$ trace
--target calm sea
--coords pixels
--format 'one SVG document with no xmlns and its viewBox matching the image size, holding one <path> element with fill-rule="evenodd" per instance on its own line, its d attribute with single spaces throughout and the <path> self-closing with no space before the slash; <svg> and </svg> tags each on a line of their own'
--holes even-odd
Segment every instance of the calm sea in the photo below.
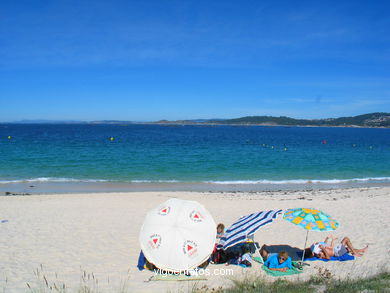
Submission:
<svg viewBox="0 0 390 293">
<path fill-rule="evenodd" d="M 344 182 L 371 182 L 390 183 L 390 129 L 295 127 L 225 126 L 171 126 L 149 125 L 88 125 L 0 124 L 0 185 L 21 183 L 56 182 L 91 182 L 144 183 L 198 183 L 219 185 L 228 184 L 277 185 L 290 184 L 336 184 Z"/>
</svg>

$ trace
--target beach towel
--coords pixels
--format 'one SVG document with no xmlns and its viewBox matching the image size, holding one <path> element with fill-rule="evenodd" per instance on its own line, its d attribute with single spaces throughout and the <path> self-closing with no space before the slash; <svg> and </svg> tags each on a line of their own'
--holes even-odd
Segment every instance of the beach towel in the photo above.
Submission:
<svg viewBox="0 0 390 293">
<path fill-rule="evenodd" d="M 196 276 L 189 276 L 181 274 L 177 275 L 167 274 L 155 274 L 148 280 L 151 281 L 187 281 L 202 280 L 206 280 L 208 279 L 204 276 L 194 275 Z"/>
<path fill-rule="evenodd" d="M 275 271 L 271 270 L 267 267 L 264 265 L 263 264 L 262 268 L 267 274 L 275 277 L 282 276 L 292 275 L 297 274 L 303 273 L 303 270 L 297 269 L 299 268 L 294 267 L 291 269 L 286 270 L 288 271 L 283 272 L 279 271 Z"/>
<path fill-rule="evenodd" d="M 333 261 L 345 261 L 354 260 L 355 258 L 355 257 L 349 254 L 344 254 L 344 255 L 336 257 L 337 256 L 333 256 L 329 259 L 322 259 L 314 257 L 312 258 L 306 258 L 303 260 L 308 261 L 322 261 L 326 262 Z"/>
<path fill-rule="evenodd" d="M 355 257 L 347 253 L 341 256 L 333 256 L 329 259 L 322 259 L 315 257 L 309 258 L 305 258 L 304 261 L 322 261 L 326 262 L 331 261 L 345 261 L 354 260 L 355 258 Z M 302 257 L 302 252 L 298 252 L 297 255 L 300 257 Z"/>
</svg>

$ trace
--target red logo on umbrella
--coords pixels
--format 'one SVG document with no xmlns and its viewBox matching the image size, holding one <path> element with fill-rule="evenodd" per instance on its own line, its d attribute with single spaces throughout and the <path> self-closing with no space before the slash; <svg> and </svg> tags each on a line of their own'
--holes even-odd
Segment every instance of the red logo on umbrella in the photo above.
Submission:
<svg viewBox="0 0 390 293">
<path fill-rule="evenodd" d="M 195 222 L 202 222 L 204 218 L 204 216 L 198 211 L 195 210 L 191 212 L 190 215 L 191 220 L 193 220 Z"/>
<path fill-rule="evenodd" d="M 162 239 L 160 235 L 156 234 L 154 234 L 150 236 L 149 244 L 152 249 L 156 249 L 160 247 L 161 243 L 161 239 Z"/>
<path fill-rule="evenodd" d="M 194 241 L 188 240 L 184 242 L 183 247 L 183 253 L 189 257 L 192 258 L 194 258 L 198 253 L 197 245 Z"/>
<path fill-rule="evenodd" d="M 166 207 L 164 207 L 160 209 L 158 213 L 159 215 L 163 215 L 164 216 L 169 214 L 170 212 L 170 207 L 168 206 Z"/>
</svg>

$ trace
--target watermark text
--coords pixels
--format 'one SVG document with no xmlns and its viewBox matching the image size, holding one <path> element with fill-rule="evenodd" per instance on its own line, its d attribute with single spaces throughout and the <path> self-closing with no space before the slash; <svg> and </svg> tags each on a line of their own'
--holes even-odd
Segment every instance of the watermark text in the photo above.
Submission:
<svg viewBox="0 0 390 293">
<path fill-rule="evenodd" d="M 196 268 L 197 269 L 178 271 L 167 270 L 155 269 L 154 272 L 155 274 L 164 275 L 173 275 L 177 276 L 181 275 L 188 276 L 209 276 L 213 275 L 218 276 L 233 276 L 234 274 L 234 269 L 222 268 L 207 269 L 209 268 L 204 269 L 200 269 Z"/>
</svg>

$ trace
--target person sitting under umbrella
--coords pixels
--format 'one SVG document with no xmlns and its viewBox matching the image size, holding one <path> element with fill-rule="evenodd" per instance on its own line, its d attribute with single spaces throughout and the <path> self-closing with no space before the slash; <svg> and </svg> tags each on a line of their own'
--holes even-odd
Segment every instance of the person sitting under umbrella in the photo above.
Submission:
<svg viewBox="0 0 390 293">
<path fill-rule="evenodd" d="M 280 251 L 282 252 L 271 254 L 270 254 L 268 258 L 265 262 L 264 265 L 268 267 L 271 270 L 284 272 L 288 270 L 288 269 L 292 269 L 292 262 L 291 257 L 289 257 L 287 252 L 285 251 Z"/>
<path fill-rule="evenodd" d="M 337 238 L 331 235 L 325 238 L 324 242 L 316 242 L 310 246 L 310 250 L 315 257 L 323 259 L 329 259 L 333 256 L 340 257 L 347 253 L 356 256 L 361 256 L 367 251 L 368 247 L 361 249 L 354 248 L 349 238 L 345 236 L 340 243 L 335 246 L 334 243 Z M 327 241 L 331 240 L 330 245 Z"/>
<path fill-rule="evenodd" d="M 219 223 L 217 226 L 217 234 L 216 236 L 217 242 L 218 244 L 220 240 L 224 235 L 224 231 L 225 227 L 223 223 Z"/>
</svg>

